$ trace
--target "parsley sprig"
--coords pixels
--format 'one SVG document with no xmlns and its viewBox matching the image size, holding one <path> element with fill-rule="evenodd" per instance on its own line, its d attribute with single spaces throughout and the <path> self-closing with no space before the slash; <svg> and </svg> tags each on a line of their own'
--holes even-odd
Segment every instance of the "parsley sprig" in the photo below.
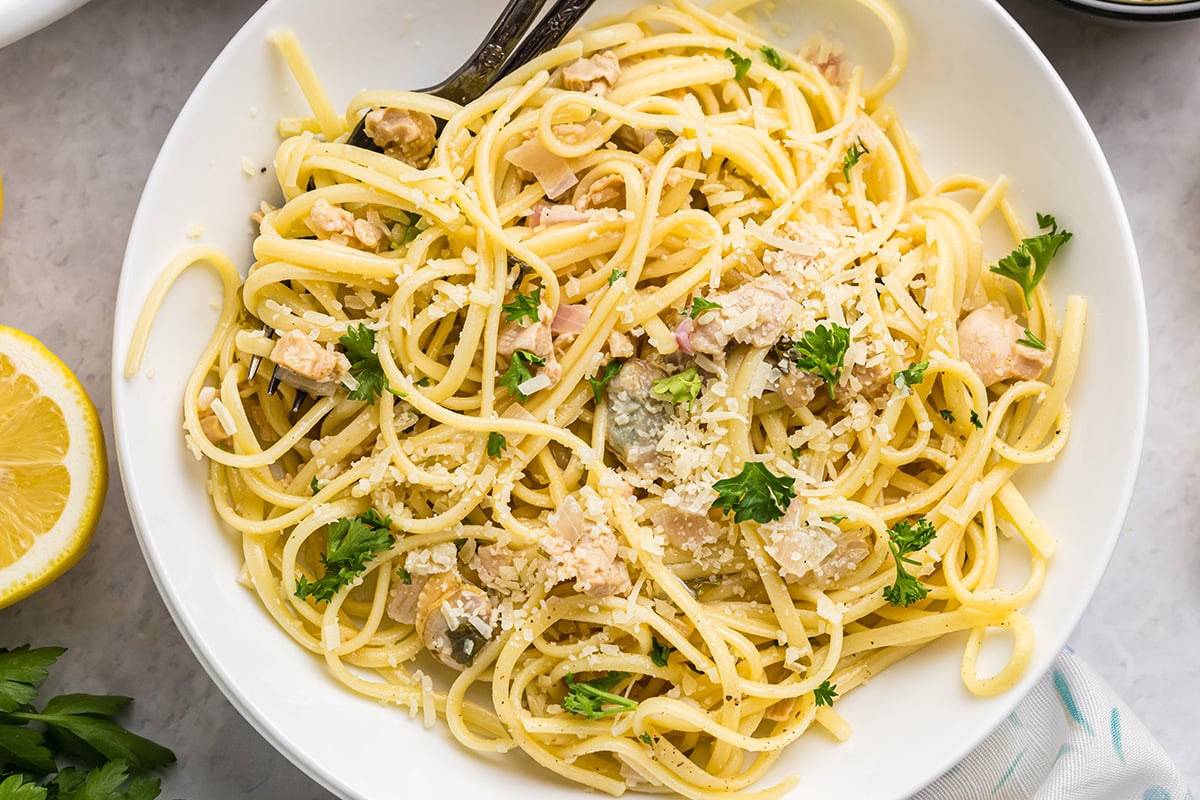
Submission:
<svg viewBox="0 0 1200 800">
<path fill-rule="evenodd" d="M 132 701 L 130 697 L 81 694 L 60 695 L 47 701 L 40 712 L 34 707 L 39 685 L 48 676 L 48 669 L 66 650 L 56 647 L 31 649 L 26 645 L 10 650 L 0 648 L 0 778 L 0 798 L 14 800 L 152 800 L 160 794 L 160 781 L 138 773 L 169 765 L 177 759 L 172 751 L 129 731 L 113 720 L 115 716 Z M 59 769 L 57 761 L 61 755 L 78 765 Z"/>
<path fill-rule="evenodd" d="M 528 400 L 528 396 L 520 391 L 519 387 L 533 376 L 529 366 L 539 366 L 545 364 L 545 359 L 526 350 L 516 349 L 511 357 L 509 365 L 499 382 L 505 387 L 514 398 L 521 402 Z"/>
<path fill-rule="evenodd" d="M 816 706 L 828 706 L 832 707 L 834 700 L 838 695 L 835 684 L 831 684 L 827 679 L 814 690 L 814 701 Z"/>
<path fill-rule="evenodd" d="M 852 168 L 857 165 L 863 155 L 871 153 L 860 137 L 854 142 L 849 147 L 843 162 L 843 175 L 848 184 L 850 180 L 849 172 Z"/>
<path fill-rule="evenodd" d="M 568 691 L 561 704 L 564 710 L 591 720 L 596 720 L 637 709 L 638 702 L 612 693 L 618 684 L 630 676 L 626 672 L 610 672 L 606 676 L 585 682 L 575 682 L 573 674 L 568 674 L 564 680 Z"/>
<path fill-rule="evenodd" d="M 750 58 L 741 56 L 732 47 L 727 47 L 724 52 L 725 57 L 732 62 L 735 68 L 735 79 L 740 82 L 750 69 L 752 63 Z"/>
<path fill-rule="evenodd" d="M 314 583 L 301 576 L 297 582 L 295 595 L 302 599 L 311 596 L 318 602 L 328 602 L 342 589 L 362 573 L 367 562 L 377 553 L 391 549 L 394 540 L 389 530 L 390 518 L 381 516 L 372 508 L 355 518 L 340 518 L 326 527 L 327 544 L 325 553 L 321 558 L 326 573 Z"/>
<path fill-rule="evenodd" d="M 722 309 L 722 304 L 695 295 L 692 299 L 691 309 L 688 312 L 688 316 L 693 319 L 697 319 L 702 314 L 710 310 Z"/>
<path fill-rule="evenodd" d="M 776 69 L 783 70 L 789 69 L 784 63 L 779 53 L 773 48 L 767 45 L 763 45 L 760 50 L 768 64 Z"/>
<path fill-rule="evenodd" d="M 503 451 L 507 449 L 508 444 L 506 438 L 503 434 L 494 431 L 489 433 L 487 443 L 487 453 L 489 457 L 498 458 L 502 455 Z"/>
<path fill-rule="evenodd" d="M 745 462 L 740 473 L 736 476 L 716 481 L 712 487 L 718 492 L 718 497 L 712 506 L 734 512 L 734 522 L 739 523 L 749 519 L 761 523 L 771 522 L 782 517 L 795 494 L 794 478 L 774 475 L 762 462 Z"/>
<path fill-rule="evenodd" d="M 375 350 L 375 331 L 361 323 L 347 327 L 346 333 L 339 338 L 351 363 L 350 372 L 357 382 L 357 386 L 348 394 L 351 400 L 364 400 L 372 404 L 384 390 L 392 391 Z"/>
<path fill-rule="evenodd" d="M 699 395 L 703 382 L 697 367 L 693 366 L 682 372 L 653 381 L 653 391 L 654 395 L 669 396 L 672 403 L 676 404 L 687 401 L 689 413 L 693 408 L 695 401 Z"/>
<path fill-rule="evenodd" d="M 898 388 L 905 389 L 913 385 L 919 384 L 924 381 L 925 374 L 930 362 L 926 360 L 912 364 L 907 368 L 894 374 L 893 381 Z"/>
<path fill-rule="evenodd" d="M 792 360 L 799 369 L 815 374 L 826 381 L 831 399 L 835 396 L 834 391 L 843 371 L 843 363 L 850 344 L 850 334 L 849 329 L 836 323 L 819 324 L 812 330 L 806 332 L 800 341 L 793 345 Z"/>
<path fill-rule="evenodd" d="M 537 323 L 540 318 L 539 310 L 541 302 L 542 287 L 537 287 L 529 295 L 517 293 L 512 302 L 503 304 L 502 308 L 507 320 L 511 322 L 527 318 L 531 323 Z"/>
<path fill-rule="evenodd" d="M 920 563 L 906 556 L 925 547 L 936 537 L 936 530 L 928 519 L 922 518 L 914 526 L 906 520 L 897 523 L 888 530 L 889 538 L 888 545 L 894 557 L 897 574 L 895 582 L 882 590 L 885 600 L 895 606 L 908 606 L 926 597 L 929 589 L 905 569 L 904 564 L 916 565 Z"/>
<path fill-rule="evenodd" d="M 592 389 L 594 399 L 597 404 L 601 402 L 606 385 L 618 374 L 623 366 L 624 362 L 613 360 L 608 363 L 601 374 L 597 377 L 587 379 Z"/>
<path fill-rule="evenodd" d="M 1043 277 L 1049 264 L 1060 248 L 1072 238 L 1073 234 L 1065 230 L 1059 230 L 1055 219 L 1052 215 L 1037 213 L 1038 228 L 1049 232 L 1033 237 L 1023 239 L 1018 247 L 992 267 L 989 271 L 1014 280 L 1022 289 L 1027 307 L 1032 307 L 1032 293 Z"/>
<path fill-rule="evenodd" d="M 661 642 L 655 637 L 652 636 L 652 644 L 649 655 L 653 664 L 658 667 L 666 667 L 671 653 L 677 649 L 668 644 Z"/>
</svg>

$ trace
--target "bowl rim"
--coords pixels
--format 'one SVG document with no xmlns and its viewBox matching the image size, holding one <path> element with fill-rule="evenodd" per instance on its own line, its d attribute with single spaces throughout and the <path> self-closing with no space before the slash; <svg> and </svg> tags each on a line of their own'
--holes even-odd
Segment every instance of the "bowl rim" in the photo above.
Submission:
<svg viewBox="0 0 1200 800">
<path fill-rule="evenodd" d="M 1060 4 L 1069 8 L 1097 16 L 1127 21 L 1144 22 L 1172 22 L 1188 20 L 1200 17 L 1200 0 L 1169 0 L 1169 2 L 1143 3 L 1128 2 L 1124 0 L 1055 0 Z"/>
</svg>

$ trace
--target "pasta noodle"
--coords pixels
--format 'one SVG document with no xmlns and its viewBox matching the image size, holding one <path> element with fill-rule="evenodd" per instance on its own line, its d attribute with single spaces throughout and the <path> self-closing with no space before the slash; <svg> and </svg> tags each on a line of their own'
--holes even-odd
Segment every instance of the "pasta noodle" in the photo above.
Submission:
<svg viewBox="0 0 1200 800">
<path fill-rule="evenodd" d="M 902 74 L 909 46 L 898 16 L 883 0 L 865 0 L 893 38 L 893 64 L 874 86 L 825 39 L 788 52 L 736 14 L 749 3 L 725 1 L 707 9 L 676 0 L 577 33 L 465 106 L 406 91 L 364 91 L 339 116 L 291 33 L 274 38 L 314 111 L 311 119 L 283 119 L 275 165 L 284 204 L 263 208 L 248 277 L 213 249 L 185 252 L 159 279 L 136 330 L 127 372 L 136 373 L 156 308 L 178 274 L 198 263 L 218 270 L 227 290 L 218 325 L 186 388 L 183 408 L 189 448 L 209 462 L 209 488 L 219 518 L 241 534 L 246 581 L 281 627 L 352 691 L 445 721 L 463 746 L 488 753 L 518 749 L 571 781 L 618 795 L 630 786 L 692 797 L 781 796 L 795 781 L 753 788 L 786 747 L 815 725 L 844 740 L 853 730 L 832 703 L 893 663 L 943 635 L 966 631 L 961 680 L 976 695 L 998 694 L 1016 683 L 1033 653 L 1033 629 L 1021 610 L 1040 590 L 1055 544 L 1011 479 L 1021 466 L 1052 461 L 1069 435 L 1068 392 L 1080 353 L 1086 304 L 1070 297 L 1060 329 L 1044 285 L 1023 288 L 985 265 L 982 225 L 998 217 L 1018 243 L 1027 236 L 1006 196 L 1006 179 L 927 176 L 887 94 Z M 1023 548 L 1029 577 L 1015 590 L 998 585 L 1002 537 Z M 989 631 L 1010 635 L 1013 651 L 997 675 L 978 675 L 976 664 Z"/>
</svg>

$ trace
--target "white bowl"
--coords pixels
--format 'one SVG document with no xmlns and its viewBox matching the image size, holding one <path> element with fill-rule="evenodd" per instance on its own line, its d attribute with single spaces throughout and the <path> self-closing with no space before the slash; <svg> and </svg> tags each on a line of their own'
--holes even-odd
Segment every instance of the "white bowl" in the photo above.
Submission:
<svg viewBox="0 0 1200 800">
<path fill-rule="evenodd" d="M 115 318 L 113 395 L 118 452 L 126 494 L 148 563 L 175 620 L 211 676 L 253 725 L 294 763 L 330 790 L 346 798 L 384 798 L 434 784 L 444 796 L 466 796 L 484 787 L 495 797 L 563 798 L 564 784 L 519 755 L 487 759 L 465 752 L 440 727 L 429 731 L 402 712 L 353 695 L 329 678 L 322 663 L 279 631 L 254 595 L 238 584 L 240 543 L 219 525 L 204 489 L 206 471 L 182 446 L 181 388 L 215 320 L 216 279 L 195 271 L 179 282 L 159 315 L 142 374 L 129 381 L 121 374 L 135 318 L 159 270 L 186 246 L 189 226 L 204 224 L 200 242 L 220 246 L 248 265 L 252 232 L 246 215 L 275 192 L 270 173 L 247 177 L 242 160 L 269 166 L 277 144 L 276 117 L 307 112 L 302 96 L 265 39 L 272 29 L 293 27 L 337 106 L 362 88 L 413 87 L 433 84 L 471 51 L 502 3 L 496 0 L 410 0 L 399 13 L 395 0 L 342 3 L 332 15 L 325 0 L 271 0 L 238 34 L 210 69 L 179 116 L 148 181 L 129 239 Z M 1036 210 L 1051 212 L 1077 234 L 1045 279 L 1059 304 L 1070 292 L 1087 295 L 1091 307 L 1083 362 L 1070 399 L 1075 412 L 1072 440 L 1057 463 L 1023 470 L 1018 481 L 1061 546 L 1041 594 L 1029 609 L 1039 643 L 1030 671 L 1012 692 L 987 700 L 969 696 L 959 678 L 962 637 L 951 637 L 913 656 L 838 703 L 856 733 L 842 745 L 815 731 L 781 758 L 771 778 L 799 772 L 803 797 L 903 798 L 951 766 L 1002 720 L 1050 664 L 1077 622 L 1104 571 L 1125 516 L 1140 450 L 1147 395 L 1147 338 L 1141 281 L 1129 227 L 1115 185 L 1096 140 L 1062 82 L 1020 28 L 992 0 L 897 0 L 913 40 L 911 64 L 894 97 L 932 176 L 958 172 L 1011 176 L 1016 207 L 1031 224 Z M 840 0 L 780 0 L 778 14 L 799 36 L 824 27 L 846 40 L 851 55 L 877 73 L 887 55 L 879 28 L 860 6 Z M 599 3 L 606 14 L 619 3 Z"/>
<path fill-rule="evenodd" d="M 13 43 L 49 25 L 85 4 L 88 0 L 0 0 L 0 47 Z"/>
</svg>

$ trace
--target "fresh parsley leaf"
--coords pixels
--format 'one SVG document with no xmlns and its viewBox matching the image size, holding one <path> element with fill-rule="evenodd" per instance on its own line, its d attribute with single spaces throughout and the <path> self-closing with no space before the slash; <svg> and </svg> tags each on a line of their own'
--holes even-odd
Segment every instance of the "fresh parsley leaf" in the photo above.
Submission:
<svg viewBox="0 0 1200 800">
<path fill-rule="evenodd" d="M 44 774 L 54 771 L 56 767 L 54 756 L 47 743 L 42 731 L 28 727 L 0 723 L 0 764 L 35 774 Z"/>
<path fill-rule="evenodd" d="M 512 302 L 504 304 L 502 308 L 508 321 L 512 322 L 526 318 L 532 323 L 537 323 L 540 317 L 539 310 L 541 299 L 542 287 L 536 287 L 530 295 L 518 293 Z"/>
<path fill-rule="evenodd" d="M 750 58 L 741 56 L 732 48 L 726 48 L 724 54 L 726 58 L 732 62 L 735 68 L 735 79 L 739 81 L 746 75 L 751 66 L 751 62 Z"/>
<path fill-rule="evenodd" d="M 382 517 L 372 508 L 355 518 L 341 518 L 328 525 L 326 531 L 327 542 L 326 551 L 321 560 L 325 568 L 325 574 L 315 582 L 310 582 L 303 576 L 297 581 L 296 596 L 302 599 L 311 596 L 318 602 L 328 602 L 342 589 L 362 573 L 366 564 L 375 554 L 390 549 L 394 541 L 389 529 L 390 518 Z"/>
<path fill-rule="evenodd" d="M 653 381 L 653 393 L 657 395 L 670 396 L 671 402 L 677 404 L 686 400 L 688 404 L 688 410 L 691 411 L 702 387 L 703 380 L 699 374 L 697 367 L 693 366 L 683 372 Z"/>
<path fill-rule="evenodd" d="M 629 677 L 628 673 L 610 672 L 607 676 L 586 682 L 575 683 L 573 674 L 568 674 L 564 681 L 568 691 L 561 704 L 564 710 L 577 715 L 584 716 L 590 720 L 596 720 L 637 709 L 638 702 L 612 693 L 613 689 L 623 680 Z"/>
<path fill-rule="evenodd" d="M 514 398 L 521 402 L 525 402 L 529 398 L 519 390 L 519 386 L 532 377 L 529 367 L 542 365 L 545 363 L 545 359 L 526 350 L 516 349 L 513 354 L 508 367 L 502 376 L 500 382 Z"/>
<path fill-rule="evenodd" d="M 405 585 L 412 585 L 412 578 L 410 573 L 402 567 L 397 569 L 396 573 L 397 575 Z"/>
<path fill-rule="evenodd" d="M 637 737 L 645 744 L 649 746 L 653 746 L 653 739 L 648 733 L 644 732 Z"/>
<path fill-rule="evenodd" d="M 359 384 L 348 394 L 351 400 L 364 400 L 372 404 L 384 390 L 390 391 L 389 384 L 375 351 L 375 331 L 362 324 L 347 327 L 347 332 L 339 338 L 351 363 L 350 372 Z"/>
<path fill-rule="evenodd" d="M 906 520 L 897 523 L 888 530 L 889 538 L 888 545 L 893 555 L 897 572 L 897 579 L 891 586 L 883 588 L 884 599 L 894 606 L 908 606 L 926 597 L 929 590 L 905 569 L 904 564 L 917 565 L 917 561 L 907 558 L 908 555 L 926 547 L 936 536 L 937 531 L 928 519 L 923 518 L 914 526 Z"/>
<path fill-rule="evenodd" d="M 47 789 L 33 782 L 26 783 L 24 777 L 20 774 L 14 774 L 5 778 L 0 784 L 0 800 L 45 800 L 47 796 Z"/>
<path fill-rule="evenodd" d="M 976 412 L 972 410 L 969 418 L 972 425 L 978 429 L 982 429 L 983 424 L 980 418 Z"/>
<path fill-rule="evenodd" d="M 1029 328 L 1024 328 L 1024 338 L 1017 340 L 1017 344 L 1024 345 L 1039 350 L 1045 350 L 1047 345 L 1034 334 Z"/>
<path fill-rule="evenodd" d="M 652 644 L 650 652 L 650 657 L 652 662 L 655 666 L 662 667 L 667 666 L 670 653 L 674 652 L 676 648 L 661 642 L 652 636 Z"/>
<path fill-rule="evenodd" d="M 503 451 L 507 449 L 507 441 L 504 435 L 494 431 L 489 433 L 487 444 L 487 453 L 489 457 L 498 458 L 502 455 Z"/>
<path fill-rule="evenodd" d="M 721 304 L 696 295 L 692 300 L 691 308 L 688 313 L 688 317 L 696 320 L 699 316 L 707 311 L 722 308 Z"/>
<path fill-rule="evenodd" d="M 849 518 L 845 515 L 832 515 L 826 518 L 833 524 L 839 524 Z"/>
<path fill-rule="evenodd" d="M 1065 230 L 1059 230 L 1055 218 L 1051 215 L 1044 215 L 1038 212 L 1037 217 L 1039 228 L 1048 232 L 1035 237 L 1024 238 L 1018 247 L 992 267 L 989 271 L 1014 280 L 1022 289 L 1027 307 L 1032 307 L 1032 293 L 1043 277 L 1049 264 L 1060 248 L 1072 238 L 1073 234 Z"/>
<path fill-rule="evenodd" d="M 860 136 L 857 141 L 850 144 L 843 162 L 843 175 L 848 184 L 850 180 L 849 173 L 852 168 L 857 165 L 862 156 L 870 153 L 869 149 L 865 146 Z"/>
<path fill-rule="evenodd" d="M 778 476 L 771 473 L 763 463 L 752 461 L 744 464 L 741 472 L 736 476 L 718 481 L 712 486 L 718 493 L 718 497 L 712 506 L 734 512 L 734 521 L 739 523 L 748 519 L 763 523 L 781 518 L 795 495 L 794 479 L 786 476 Z"/>
<path fill-rule="evenodd" d="M 798 460 L 803 454 L 803 448 L 799 447 L 792 447 L 791 450 L 791 454 L 793 458 Z"/>
<path fill-rule="evenodd" d="M 414 385 L 423 388 L 431 386 L 431 379 L 427 376 L 422 376 L 421 378 L 414 382 Z"/>
<path fill-rule="evenodd" d="M 952 424 L 956 422 L 955 416 L 950 409 L 940 409 L 939 412 L 943 419 Z"/>
<path fill-rule="evenodd" d="M 312 494 L 315 495 L 319 493 L 320 489 L 318 478 L 314 476 L 311 481 L 309 487 Z"/>
<path fill-rule="evenodd" d="M 511 288 L 516 289 L 520 288 L 526 276 L 534 271 L 533 267 L 523 260 L 508 252 L 507 257 L 507 267 L 511 270 L 516 269 L 515 279 L 512 284 Z"/>
<path fill-rule="evenodd" d="M 595 402 L 598 404 L 601 402 L 604 390 L 606 386 L 620 371 L 624 362 L 613 360 L 608 363 L 598 378 L 589 378 L 588 380 L 593 392 Z"/>
<path fill-rule="evenodd" d="M 835 685 L 826 680 L 814 690 L 814 700 L 816 706 L 828 706 L 832 707 L 834 699 L 838 696 Z"/>
<path fill-rule="evenodd" d="M 611 286 L 619 279 L 627 275 L 627 270 L 621 270 L 613 269 L 608 278 L 608 285 Z"/>
<path fill-rule="evenodd" d="M 36 685 L 42 682 L 48 675 L 47 667 L 52 664 L 65 652 L 64 648 L 51 647 L 31 649 L 26 645 L 9 650 L 0 650 L 0 712 L 12 711 L 31 702 L 36 696 Z"/>
<path fill-rule="evenodd" d="M 806 332 L 800 341 L 794 343 L 792 356 L 794 364 L 800 369 L 814 374 L 826 381 L 831 399 L 834 397 L 834 390 L 843 370 L 843 362 L 850 343 L 850 330 L 836 323 L 817 325 L 814 329 Z"/>
<path fill-rule="evenodd" d="M 768 64 L 776 69 L 784 70 L 788 69 L 779 53 L 772 47 L 765 45 L 760 48 L 760 50 Z"/>
<path fill-rule="evenodd" d="M 895 373 L 893 379 L 896 386 L 902 389 L 924 382 L 925 373 L 929 365 L 929 360 L 914 363 L 904 370 Z"/>
</svg>

